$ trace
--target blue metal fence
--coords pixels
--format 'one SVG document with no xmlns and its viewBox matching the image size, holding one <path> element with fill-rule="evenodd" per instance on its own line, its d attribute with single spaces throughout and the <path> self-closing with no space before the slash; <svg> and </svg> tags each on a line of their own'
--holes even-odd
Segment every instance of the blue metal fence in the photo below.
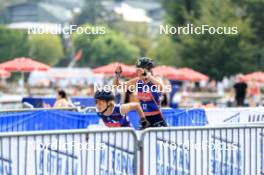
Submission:
<svg viewBox="0 0 264 175">
<path fill-rule="evenodd" d="M 46 105 L 53 106 L 56 100 L 56 98 L 54 97 L 26 97 L 22 99 L 22 103 L 26 102 L 30 104 L 35 108 L 40 108 L 44 106 L 44 104 Z M 95 101 L 93 97 L 72 97 L 71 99 L 72 103 L 78 106 L 80 106 L 84 108 L 86 107 L 90 107 L 95 106 Z"/>
<path fill-rule="evenodd" d="M 90 112 L 86 114 L 81 113 L 72 111 L 52 110 L 47 110 L 44 109 L 40 110 L 28 111 L 20 112 L 4 112 L 0 113 L 0 132 L 21 131 L 49 130 L 68 129 L 82 129 L 86 128 L 90 125 L 97 125 L 100 119 L 95 112 Z M 193 110 L 183 110 L 163 109 L 162 112 L 166 119 L 167 123 L 171 126 L 202 126 L 208 124 L 205 114 L 204 110 L 197 109 Z M 135 111 L 131 111 L 128 116 L 134 128 L 139 129 L 139 116 Z"/>
<path fill-rule="evenodd" d="M 0 113 L 0 128 L 2 132 L 19 131 L 25 131 L 44 130 L 48 130 L 69 129 L 78 129 L 85 128 L 92 124 L 98 124 L 99 118 L 96 113 L 83 114 L 75 112 L 68 111 L 48 110 L 40 110 L 38 111 L 26 112 L 4 113 Z"/>
</svg>

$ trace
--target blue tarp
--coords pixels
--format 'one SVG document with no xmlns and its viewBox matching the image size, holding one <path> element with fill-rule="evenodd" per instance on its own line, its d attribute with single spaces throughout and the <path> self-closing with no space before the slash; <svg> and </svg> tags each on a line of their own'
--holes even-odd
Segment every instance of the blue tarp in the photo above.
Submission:
<svg viewBox="0 0 264 175">
<path fill-rule="evenodd" d="M 169 126 L 203 126 L 207 124 L 208 124 L 207 118 L 204 110 L 202 109 L 192 109 L 188 110 L 182 109 L 162 109 L 163 116 L 164 116 Z M 134 111 L 129 113 L 129 118 L 134 127 L 137 129 L 139 128 L 139 118 L 136 112 L 135 113 Z"/>
<path fill-rule="evenodd" d="M 87 128 L 88 125 L 93 124 L 98 124 L 99 120 L 99 118 L 96 113 L 82 114 L 75 112 L 66 111 L 46 110 L 39 110 L 41 111 L 25 112 L 21 112 L 1 114 L 0 117 L 0 127 L 2 132 L 11 131 L 25 131 L 48 130 L 71 129 L 76 129 Z"/>
<path fill-rule="evenodd" d="M 51 106 L 53 106 L 56 100 L 56 98 L 54 97 L 43 97 L 39 98 L 35 97 L 26 97 L 22 99 L 22 103 L 26 102 L 34 106 L 34 108 L 39 108 L 43 107 L 44 104 Z M 83 107 L 83 108 L 88 107 L 94 107 L 95 105 L 95 101 L 93 97 L 72 97 L 71 100 L 73 104 Z"/>
<path fill-rule="evenodd" d="M 27 112 L 3 113 L 0 113 L 0 126 L 1 132 L 20 131 L 26 131 L 49 130 L 74 129 L 83 129 L 87 127 L 92 124 L 99 124 L 99 118 L 96 113 L 92 113 L 84 114 L 78 112 L 53 110 L 41 110 L 37 111 Z M 197 109 L 193 110 L 183 110 L 163 109 L 162 111 L 165 118 L 169 125 L 170 126 L 202 126 L 208 124 L 207 119 L 204 110 Z M 133 111 L 129 113 L 129 119 L 134 127 L 137 129 L 139 128 L 139 118 L 136 112 Z"/>
</svg>

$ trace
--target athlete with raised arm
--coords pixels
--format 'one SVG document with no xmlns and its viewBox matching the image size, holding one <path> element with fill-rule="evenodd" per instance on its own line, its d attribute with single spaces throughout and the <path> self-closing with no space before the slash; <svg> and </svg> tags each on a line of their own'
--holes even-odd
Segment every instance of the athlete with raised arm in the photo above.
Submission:
<svg viewBox="0 0 264 175">
<path fill-rule="evenodd" d="M 157 78 L 153 76 L 152 71 L 155 65 L 154 61 L 152 59 L 145 57 L 139 58 L 136 64 L 137 70 L 137 77 L 130 80 L 124 83 L 121 83 L 119 79 L 120 76 L 119 76 L 122 72 L 122 68 L 120 67 L 119 66 L 116 70 L 116 77 L 113 82 L 113 85 L 118 85 L 118 86 L 122 85 L 125 90 L 129 89 L 131 92 L 131 90 L 135 90 L 137 92 L 137 96 L 147 121 L 149 122 L 151 128 L 152 127 L 163 127 L 167 126 L 167 124 L 161 112 L 160 107 L 160 96 L 164 88 L 162 82 Z"/>
</svg>

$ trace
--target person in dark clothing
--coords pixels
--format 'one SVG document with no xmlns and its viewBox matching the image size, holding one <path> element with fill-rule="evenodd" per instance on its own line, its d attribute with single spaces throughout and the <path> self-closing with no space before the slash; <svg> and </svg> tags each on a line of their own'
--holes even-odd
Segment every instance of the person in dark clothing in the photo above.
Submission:
<svg viewBox="0 0 264 175">
<path fill-rule="evenodd" d="M 247 93 L 247 87 L 248 87 L 246 83 L 243 80 L 241 75 L 240 74 L 237 78 L 237 83 L 235 83 L 233 89 L 234 87 L 235 95 L 236 106 L 240 107 L 245 105 L 244 103 Z"/>
</svg>

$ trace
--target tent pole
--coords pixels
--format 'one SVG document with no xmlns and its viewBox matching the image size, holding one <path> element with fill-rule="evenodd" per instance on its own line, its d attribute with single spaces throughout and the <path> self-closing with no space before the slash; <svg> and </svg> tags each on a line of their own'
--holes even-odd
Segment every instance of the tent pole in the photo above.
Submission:
<svg viewBox="0 0 264 175">
<path fill-rule="evenodd" d="M 22 82 L 23 94 L 25 92 L 25 88 L 24 77 L 24 72 L 22 70 L 21 75 Z"/>
</svg>

